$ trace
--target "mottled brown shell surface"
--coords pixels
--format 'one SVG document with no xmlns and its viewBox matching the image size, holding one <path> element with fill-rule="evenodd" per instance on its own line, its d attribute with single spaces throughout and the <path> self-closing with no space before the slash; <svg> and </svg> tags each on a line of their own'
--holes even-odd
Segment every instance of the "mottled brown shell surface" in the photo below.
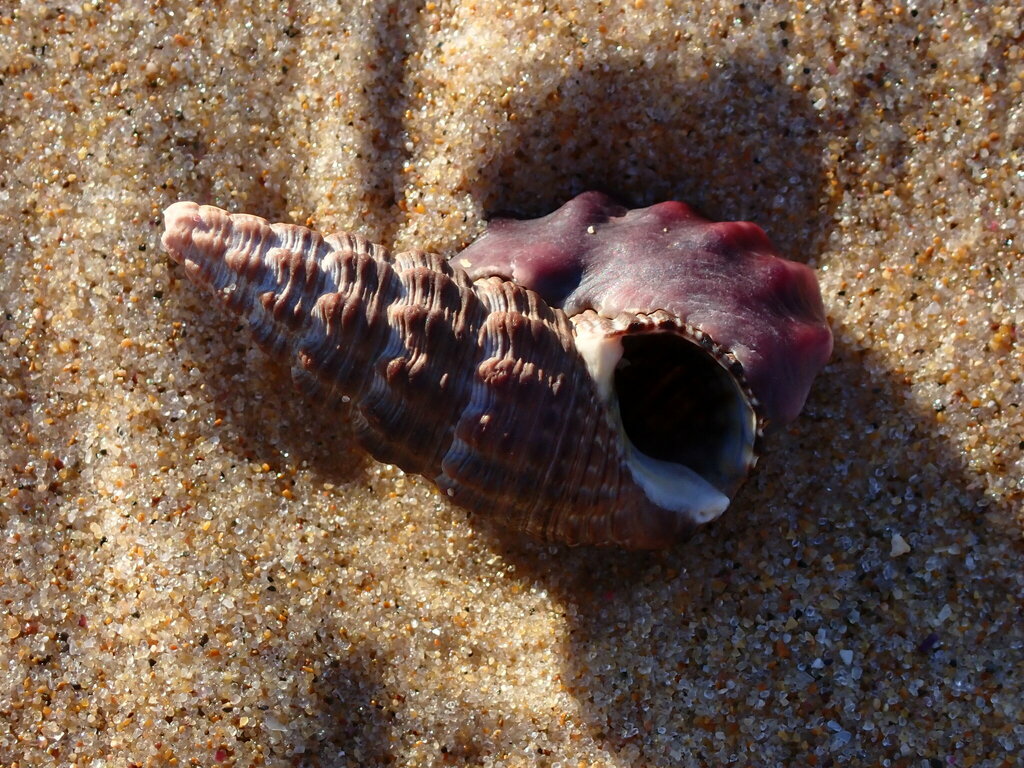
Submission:
<svg viewBox="0 0 1024 768">
<path fill-rule="evenodd" d="M 307 229 L 191 203 L 177 203 L 165 212 L 164 246 L 194 281 L 215 293 L 229 310 L 247 320 L 257 341 L 273 356 L 291 361 L 294 378 L 304 390 L 351 403 L 351 420 L 359 442 L 376 458 L 432 479 L 456 504 L 539 538 L 574 544 L 614 544 L 634 548 L 664 547 L 686 536 L 702 520 L 654 504 L 634 481 L 616 418 L 577 349 L 572 321 L 528 289 L 493 276 L 472 282 L 464 272 L 438 256 L 415 250 L 394 254 L 357 236 L 337 234 L 324 238 Z"/>
</svg>

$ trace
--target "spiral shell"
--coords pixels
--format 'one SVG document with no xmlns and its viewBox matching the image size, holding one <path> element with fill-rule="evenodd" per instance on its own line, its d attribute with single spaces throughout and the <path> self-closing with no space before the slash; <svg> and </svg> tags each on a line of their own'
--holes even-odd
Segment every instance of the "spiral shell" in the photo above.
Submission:
<svg viewBox="0 0 1024 768">
<path fill-rule="evenodd" d="M 689 535 L 696 526 L 720 515 L 754 463 L 763 425 L 756 398 L 735 355 L 678 315 L 657 308 L 606 315 L 584 307 L 569 315 L 527 287 L 495 275 L 472 278 L 461 268 L 436 255 L 414 250 L 394 254 L 355 235 L 338 233 L 325 238 L 308 229 L 182 201 L 166 209 L 163 245 L 193 281 L 215 293 L 230 311 L 247 319 L 257 341 L 272 355 L 290 361 L 295 382 L 312 395 L 349 402 L 356 439 L 376 458 L 429 478 L 458 505 L 540 538 L 574 544 L 615 544 L 631 548 L 662 548 Z"/>
</svg>

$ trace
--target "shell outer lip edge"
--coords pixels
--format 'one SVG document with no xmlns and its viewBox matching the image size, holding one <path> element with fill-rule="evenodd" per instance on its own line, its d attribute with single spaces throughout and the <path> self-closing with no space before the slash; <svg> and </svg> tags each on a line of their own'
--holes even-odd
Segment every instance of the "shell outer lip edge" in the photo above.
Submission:
<svg viewBox="0 0 1024 768">
<path fill-rule="evenodd" d="M 706 503 L 688 507 L 684 498 L 670 504 L 680 514 L 689 517 L 686 529 L 690 532 L 720 516 L 755 466 L 762 451 L 766 422 L 763 411 L 745 376 L 743 366 L 734 355 L 705 332 L 667 311 L 637 312 L 624 311 L 609 319 L 591 308 L 570 316 L 578 349 L 593 377 L 600 393 L 605 400 L 609 418 L 616 422 L 625 444 L 626 460 L 638 484 L 650 498 L 644 478 L 645 470 L 636 468 L 636 456 L 644 456 L 626 433 L 619 412 L 617 397 L 610 384 L 610 373 L 622 355 L 622 338 L 666 333 L 685 340 L 701 351 L 704 357 L 718 365 L 730 381 L 744 413 L 744 448 L 742 464 L 733 469 L 734 481 L 719 489 L 721 496 Z M 618 348 L 609 355 L 590 352 L 586 338 L 591 334 L 599 335 L 601 344 L 614 345 Z M 654 461 L 654 470 L 669 471 L 667 462 Z M 652 503 L 667 506 L 653 498 Z M 647 470 L 653 469 L 647 461 Z"/>
</svg>

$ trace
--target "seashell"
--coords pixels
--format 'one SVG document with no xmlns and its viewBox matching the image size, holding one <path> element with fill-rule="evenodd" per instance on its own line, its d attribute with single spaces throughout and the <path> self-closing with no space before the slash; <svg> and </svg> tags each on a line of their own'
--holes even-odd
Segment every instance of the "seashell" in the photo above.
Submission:
<svg viewBox="0 0 1024 768">
<path fill-rule="evenodd" d="M 628 211 L 599 193 L 585 193 L 541 220 L 492 222 L 485 234 L 452 261 L 419 250 L 394 253 L 349 233 L 323 237 L 305 228 L 184 201 L 166 209 L 163 245 L 193 281 L 216 294 L 230 311 L 247 319 L 257 341 L 272 355 L 289 361 L 298 386 L 313 396 L 350 402 L 352 426 L 359 442 L 376 458 L 430 478 L 457 505 L 544 540 L 653 549 L 672 545 L 722 513 L 755 463 L 764 428 L 796 417 L 812 380 L 831 352 L 831 338 L 813 271 L 778 257 L 763 232 L 751 223 L 711 223 L 680 202 Z"/>
</svg>

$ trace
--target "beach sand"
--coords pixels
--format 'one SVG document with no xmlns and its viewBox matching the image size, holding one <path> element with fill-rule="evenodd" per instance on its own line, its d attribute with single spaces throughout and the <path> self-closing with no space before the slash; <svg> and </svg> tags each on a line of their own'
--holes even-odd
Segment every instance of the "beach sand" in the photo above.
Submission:
<svg viewBox="0 0 1024 768">
<path fill-rule="evenodd" d="M 783 766 L 1013 766 L 1024 749 L 1024 383 L 1024 94 L 1024 13 L 1018 3 L 696 3 L 306 2 L 198 5 L 177 2 L 4 3 L 0 15 L 0 762 L 3 766 Z M 756 472 L 724 517 L 686 544 L 655 554 L 557 547 L 520 539 L 449 505 L 428 482 L 372 460 L 355 445 L 345 414 L 297 397 L 286 367 L 272 360 L 161 251 L 162 209 L 184 199 L 453 256 L 498 212 L 535 217 L 594 187 L 633 205 L 683 199 L 715 218 L 757 221 L 788 256 L 816 267 L 837 345 L 799 420 L 769 442 Z"/>
</svg>

